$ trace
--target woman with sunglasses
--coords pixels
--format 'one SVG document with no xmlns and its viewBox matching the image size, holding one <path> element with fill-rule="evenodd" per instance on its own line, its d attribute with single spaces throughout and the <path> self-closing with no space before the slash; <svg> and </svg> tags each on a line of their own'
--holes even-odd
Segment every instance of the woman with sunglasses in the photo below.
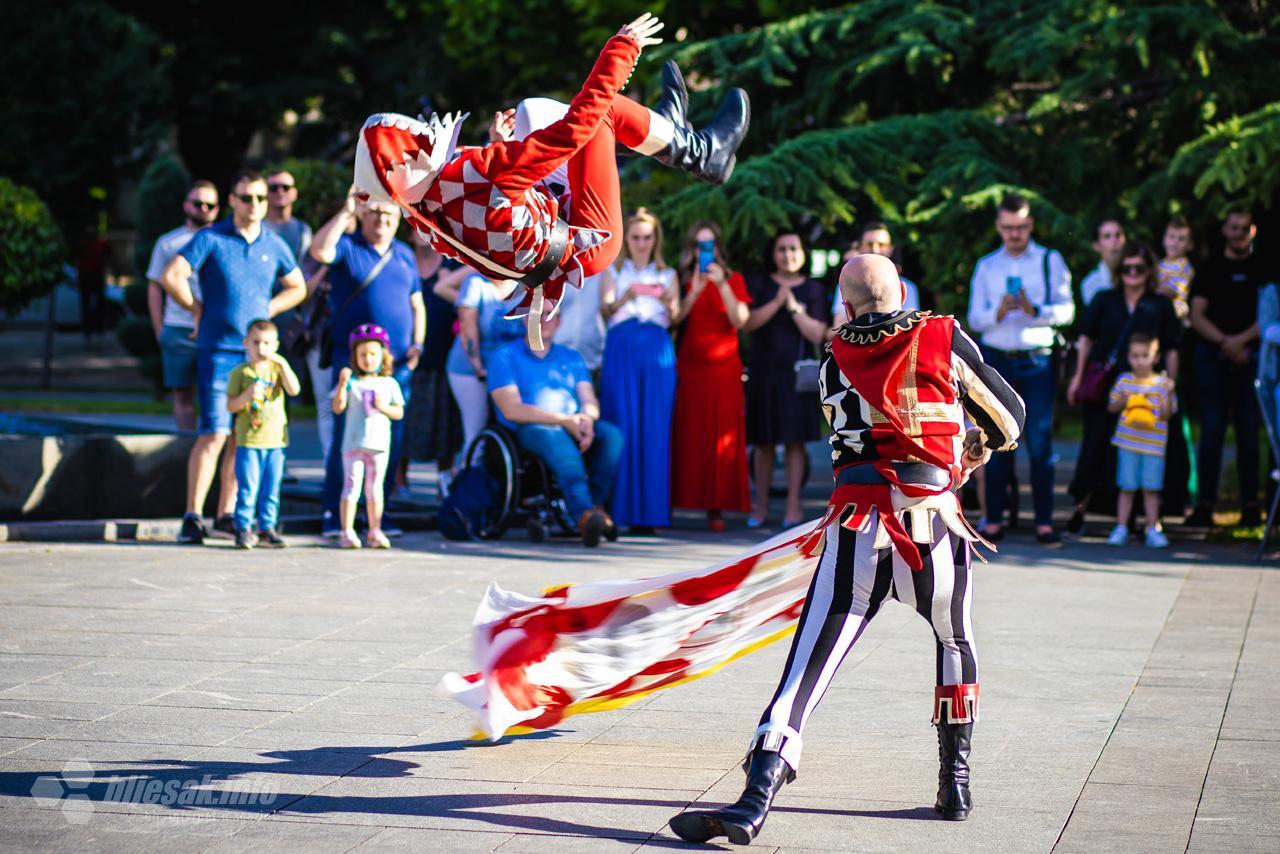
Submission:
<svg viewBox="0 0 1280 854">
<path fill-rule="evenodd" d="M 1160 361 L 1156 371 L 1163 370 L 1175 381 L 1178 373 L 1178 348 L 1183 332 L 1172 300 L 1157 292 L 1157 263 L 1150 249 L 1141 243 L 1127 242 L 1124 248 L 1113 288 L 1098 293 L 1086 309 L 1080 331 L 1076 369 L 1068 387 L 1068 402 L 1081 405 L 1084 431 L 1075 473 L 1069 491 L 1076 502 L 1075 511 L 1066 528 L 1069 533 L 1080 533 L 1087 509 L 1110 513 L 1115 506 L 1115 480 L 1116 454 L 1111 442 L 1118 416 L 1107 411 L 1106 400 L 1112 383 L 1120 372 L 1128 371 L 1128 338 L 1138 331 L 1159 340 Z"/>
</svg>

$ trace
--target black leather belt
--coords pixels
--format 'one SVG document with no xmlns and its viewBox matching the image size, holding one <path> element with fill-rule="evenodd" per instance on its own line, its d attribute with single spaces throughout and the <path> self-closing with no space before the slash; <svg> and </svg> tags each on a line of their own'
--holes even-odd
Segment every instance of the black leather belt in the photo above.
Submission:
<svg viewBox="0 0 1280 854">
<path fill-rule="evenodd" d="M 557 217 L 547 246 L 547 250 L 542 260 L 519 281 L 530 290 L 544 283 L 554 272 L 558 267 L 563 259 L 567 248 L 569 236 L 569 228 L 566 221 Z"/>
<path fill-rule="evenodd" d="M 940 487 L 950 486 L 951 480 L 949 473 L 935 466 L 925 463 L 892 463 L 900 482 Z M 835 479 L 836 485 L 881 484 L 889 482 L 873 465 L 868 463 L 851 465 L 838 471 Z"/>
</svg>

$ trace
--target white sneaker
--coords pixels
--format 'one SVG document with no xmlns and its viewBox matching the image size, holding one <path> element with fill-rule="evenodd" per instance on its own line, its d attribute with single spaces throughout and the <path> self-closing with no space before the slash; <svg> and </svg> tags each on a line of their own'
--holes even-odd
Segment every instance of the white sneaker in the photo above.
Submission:
<svg viewBox="0 0 1280 854">
<path fill-rule="evenodd" d="M 450 472 L 446 471 L 438 473 L 437 483 L 439 495 L 441 499 L 448 497 L 452 485 L 453 477 Z"/>
<path fill-rule="evenodd" d="M 1145 535 L 1145 543 L 1146 547 L 1154 549 L 1163 549 L 1169 547 L 1169 542 L 1167 537 L 1162 530 L 1154 528 L 1147 528 Z"/>
<path fill-rule="evenodd" d="M 1122 546 L 1126 545 L 1129 537 L 1129 531 L 1126 525 L 1121 524 L 1117 524 L 1113 529 L 1107 540 L 1107 545 L 1112 546 Z"/>
</svg>

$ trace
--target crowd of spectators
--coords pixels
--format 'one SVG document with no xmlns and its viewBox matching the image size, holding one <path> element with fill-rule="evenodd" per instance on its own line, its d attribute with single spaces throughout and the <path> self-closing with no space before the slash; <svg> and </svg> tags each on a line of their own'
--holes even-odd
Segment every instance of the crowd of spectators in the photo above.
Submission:
<svg viewBox="0 0 1280 854">
<path fill-rule="evenodd" d="M 673 507 L 705 511 L 710 530 L 725 530 L 725 512 L 744 513 L 747 528 L 803 522 L 801 491 L 809 475 L 808 444 L 821 439 L 816 365 L 823 345 L 848 313 L 830 284 L 814 279 L 804 233 L 783 229 L 764 247 L 759 265 L 741 272 L 728 256 L 719 223 L 703 220 L 687 230 L 670 268 L 659 217 L 641 208 L 627 217 L 618 261 L 577 290 L 569 289 L 555 317 L 543 320 L 543 349 L 531 349 L 522 321 L 507 318 L 518 284 L 491 280 L 438 255 L 420 235 L 399 241 L 400 214 L 393 206 L 358 202 L 355 196 L 315 232 L 291 213 L 300 191 L 289 172 L 238 175 L 228 197 L 232 215 L 220 222 L 217 187 L 197 180 L 182 203 L 186 223 L 157 240 L 148 272 L 150 311 L 178 427 L 199 433 L 189 464 L 184 541 L 196 542 L 213 533 L 278 541 L 272 512 L 238 506 L 276 479 L 274 454 L 258 455 L 254 489 L 237 488 L 236 445 L 246 431 L 231 421 L 256 403 L 245 378 L 280 361 L 309 376 L 325 463 L 323 529 L 354 547 L 353 461 L 363 465 L 372 546 L 400 532 L 381 508 L 406 493 L 411 462 L 434 463 L 443 496 L 463 465 L 463 450 L 494 420 L 551 470 L 585 542 L 593 545 L 622 527 L 639 536 L 670 526 Z M 1164 546 L 1161 516 L 1181 515 L 1194 500 L 1188 525 L 1213 525 L 1227 425 L 1234 427 L 1241 524 L 1259 525 L 1259 407 L 1253 380 L 1261 379 L 1269 408 L 1280 402 L 1280 302 L 1275 273 L 1253 250 L 1256 232 L 1249 210 L 1231 210 L 1213 251 L 1195 257 L 1196 237 L 1185 218 L 1167 222 L 1159 259 L 1118 216 L 1098 221 L 1092 242 L 1099 261 L 1076 288 L 1062 252 L 1035 241 L 1032 208 L 1024 197 L 1009 194 L 1000 202 L 993 227 L 1001 245 L 974 264 L 964 323 L 1027 405 L 1023 445 L 1028 456 L 1035 540 L 1058 545 L 1053 502 L 1062 405 L 1078 411 L 1082 432 L 1069 491 L 1075 505 L 1064 531 L 1079 534 L 1089 512 L 1116 516 L 1109 543 L 1127 542 L 1141 505 L 1147 546 Z M 980 526 L 987 539 L 998 540 L 1016 517 L 1015 452 L 994 455 L 976 486 Z M 902 258 L 885 223 L 869 221 L 845 251 Z M 364 418 L 387 412 L 387 447 L 369 458 Z M 771 489 L 780 449 L 786 496 L 780 517 L 772 516 Z M 929 307 L 929 294 L 904 276 L 905 309 Z M 206 496 L 219 465 L 222 483 L 211 527 L 203 518 Z M 349 402 L 364 382 L 382 395 L 358 410 Z M 1201 439 L 1194 455 L 1187 401 L 1195 402 Z M 362 353 L 377 343 L 379 365 L 366 365 L 351 352 L 358 340 Z M 276 336 L 278 355 L 266 354 L 258 339 Z M 270 388 L 293 392 L 282 371 Z M 250 335 L 259 349 L 244 365 Z"/>
</svg>

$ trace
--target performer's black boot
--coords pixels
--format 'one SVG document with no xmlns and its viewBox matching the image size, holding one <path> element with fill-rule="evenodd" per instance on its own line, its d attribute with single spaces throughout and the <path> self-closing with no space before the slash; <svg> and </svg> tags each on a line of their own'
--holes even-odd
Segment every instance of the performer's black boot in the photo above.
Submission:
<svg viewBox="0 0 1280 854">
<path fill-rule="evenodd" d="M 750 755 L 746 786 L 738 801 L 731 805 L 718 810 L 685 812 L 672 818 L 669 823 L 675 834 L 685 841 L 701 843 L 723 835 L 734 844 L 747 845 L 759 834 L 774 799 L 780 789 L 795 778 L 795 773 L 778 752 L 767 751 L 758 745 Z"/>
<path fill-rule="evenodd" d="M 965 820 L 973 807 L 969 786 L 970 772 L 968 761 L 973 722 L 958 724 L 949 723 L 944 720 L 937 725 L 940 757 L 939 790 L 935 807 L 945 819 L 956 821 Z"/>
<path fill-rule="evenodd" d="M 687 127 L 688 93 L 682 74 L 674 60 L 668 60 L 663 65 L 662 78 L 663 86 L 661 99 L 653 111 L 667 119 L 677 126 Z"/>
<path fill-rule="evenodd" d="M 687 95 L 681 75 L 673 62 L 664 67 L 664 93 L 656 111 L 672 122 L 673 138 L 664 149 L 652 155 L 658 161 L 714 184 L 722 184 L 728 181 L 736 163 L 735 153 L 742 142 L 749 126 L 750 108 L 746 93 L 738 87 L 730 91 L 710 125 L 700 131 L 694 131 L 688 124 L 686 113 Z"/>
</svg>

